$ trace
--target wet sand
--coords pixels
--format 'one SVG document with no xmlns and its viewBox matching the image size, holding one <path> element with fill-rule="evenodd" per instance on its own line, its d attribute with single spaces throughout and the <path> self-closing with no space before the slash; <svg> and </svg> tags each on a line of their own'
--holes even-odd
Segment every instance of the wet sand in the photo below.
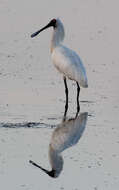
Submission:
<svg viewBox="0 0 119 190">
<path fill-rule="evenodd" d="M 14 190 L 36 190 L 49 189 L 54 190 L 58 189 L 79 190 L 119 190 L 119 130 L 118 126 L 119 120 L 119 89 L 118 85 L 119 79 L 119 42 L 118 35 L 119 31 L 118 20 L 119 15 L 118 11 L 119 1 L 87 0 L 81 1 L 68 1 L 68 6 L 66 1 L 52 1 L 52 3 L 45 1 L 22 1 L 9 0 L 1 1 L 0 6 L 0 16 L 1 30 L 0 43 L 1 47 L 0 54 L 0 164 L 0 187 L 5 190 L 11 189 Z M 45 168 L 51 170 L 48 155 L 49 145 L 53 131 L 57 128 L 57 124 L 61 124 L 64 111 L 65 97 L 62 76 L 56 71 L 51 62 L 49 49 L 52 30 L 49 29 L 34 39 L 29 38 L 31 34 L 55 17 L 61 18 L 65 26 L 66 32 L 66 36 L 64 44 L 73 49 L 81 56 L 87 71 L 89 85 L 89 89 L 81 89 L 80 100 L 81 112 L 88 112 L 88 121 L 84 132 L 81 138 L 77 144 L 65 150 L 62 154 L 64 161 L 63 170 L 58 178 L 53 179 L 34 166 L 30 165 L 29 160 L 33 160 Z M 76 86 L 72 81 L 68 81 L 70 100 L 68 114 L 68 118 L 74 118 L 76 111 Z"/>
</svg>

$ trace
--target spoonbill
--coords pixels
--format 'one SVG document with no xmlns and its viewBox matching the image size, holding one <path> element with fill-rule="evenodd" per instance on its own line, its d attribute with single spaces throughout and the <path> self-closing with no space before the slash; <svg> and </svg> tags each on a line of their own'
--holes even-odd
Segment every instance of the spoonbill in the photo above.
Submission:
<svg viewBox="0 0 119 190">
<path fill-rule="evenodd" d="M 50 48 L 52 61 L 57 70 L 63 75 L 63 78 L 65 87 L 66 101 L 65 108 L 66 112 L 68 108 L 68 93 L 67 78 L 76 82 L 77 86 L 77 111 L 79 112 L 80 109 L 79 100 L 80 87 L 87 88 L 88 86 L 88 82 L 85 68 L 82 62 L 82 61 L 76 52 L 70 49 L 63 45 L 62 46 L 62 42 L 64 39 L 65 33 L 63 24 L 59 18 L 57 19 L 53 19 L 44 27 L 31 35 L 32 38 L 36 36 L 41 32 L 46 29 L 50 27 L 53 27 L 53 33 L 52 37 L 51 44 Z"/>
<path fill-rule="evenodd" d="M 29 162 L 33 165 L 39 168 L 51 177 L 55 178 L 59 176 L 63 168 L 63 158 L 61 154 L 62 152 L 68 148 L 72 147 L 73 145 L 77 144 L 83 134 L 84 131 L 86 127 L 87 118 L 88 116 L 88 112 L 83 112 L 85 113 L 82 113 L 74 119 L 69 119 L 64 121 L 64 118 L 63 121 L 60 125 L 59 123 L 56 128 L 53 132 L 49 146 L 49 157 L 51 168 L 52 168 L 51 171 L 45 169 L 31 160 Z"/>
</svg>

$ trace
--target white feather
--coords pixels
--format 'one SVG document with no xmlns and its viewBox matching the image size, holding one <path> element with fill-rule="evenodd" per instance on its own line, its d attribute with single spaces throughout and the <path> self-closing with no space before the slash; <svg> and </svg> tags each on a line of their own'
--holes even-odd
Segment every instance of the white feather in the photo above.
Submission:
<svg viewBox="0 0 119 190">
<path fill-rule="evenodd" d="M 68 79 L 74 80 L 79 83 L 80 86 L 86 88 L 88 87 L 88 82 L 85 67 L 84 67 L 82 62 L 80 58 L 77 53 L 70 49 L 62 45 L 61 42 L 63 41 L 65 32 L 64 33 L 64 28 L 62 23 L 58 18 L 57 21 L 56 28 L 54 29 L 51 44 L 51 55 L 54 66 L 58 69 L 58 71 L 64 75 L 64 76 L 70 78 Z"/>
<path fill-rule="evenodd" d="M 51 56 L 52 56 L 52 60 L 54 65 L 63 75 L 68 77 L 69 79 L 77 81 L 79 84 L 81 86 L 85 88 L 88 87 L 88 83 L 85 69 L 80 58 L 75 52 L 68 48 L 62 45 L 60 45 L 55 48 L 54 49 Z"/>
</svg>

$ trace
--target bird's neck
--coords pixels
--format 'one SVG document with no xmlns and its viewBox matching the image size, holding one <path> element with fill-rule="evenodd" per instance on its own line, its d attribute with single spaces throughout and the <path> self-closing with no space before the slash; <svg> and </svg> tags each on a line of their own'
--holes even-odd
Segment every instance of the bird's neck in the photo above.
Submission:
<svg viewBox="0 0 119 190">
<path fill-rule="evenodd" d="M 61 172 L 63 168 L 63 159 L 59 151 L 52 148 L 52 146 L 50 143 L 49 148 L 49 157 L 50 163 L 52 170 L 56 171 L 55 172 L 55 176 L 58 176 Z"/>
<path fill-rule="evenodd" d="M 64 34 L 65 36 L 64 29 L 63 25 L 59 25 L 54 29 L 51 41 L 51 54 L 53 50 L 53 49 L 60 45 L 61 43 L 64 39 Z"/>
</svg>

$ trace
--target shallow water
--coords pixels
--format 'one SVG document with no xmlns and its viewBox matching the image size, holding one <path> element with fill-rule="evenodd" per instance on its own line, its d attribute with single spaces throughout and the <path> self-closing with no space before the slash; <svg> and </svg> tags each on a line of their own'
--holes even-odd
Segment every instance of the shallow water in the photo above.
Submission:
<svg viewBox="0 0 119 190">
<path fill-rule="evenodd" d="M 1 47 L 0 54 L 0 164 L 0 187 L 5 190 L 11 189 L 14 190 L 36 190 L 49 189 L 54 190 L 58 189 L 79 190 L 119 190 L 119 128 L 119 89 L 118 85 L 119 79 L 119 52 L 118 54 L 119 44 L 118 35 L 119 31 L 119 27 L 116 21 L 119 15 L 118 8 L 119 4 L 118 1 L 89 0 L 81 1 L 69 1 L 67 7 L 67 1 L 53 1 L 49 5 L 46 0 L 42 1 L 17 1 L 13 0 L 9 1 L 4 1 L 0 0 L 0 16 L 1 30 L 0 43 Z M 59 16 L 63 20 L 66 30 L 66 39 L 64 43 L 79 53 L 84 63 L 87 70 L 89 85 L 89 89 L 81 89 L 80 98 L 81 113 L 88 112 L 88 120 L 83 134 L 80 140 L 75 145 L 70 147 L 61 153 L 64 161 L 63 169 L 58 178 L 54 179 L 50 177 L 40 170 L 29 163 L 30 159 L 48 170 L 51 169 L 48 156 L 49 145 L 53 132 L 62 121 L 64 112 L 65 101 L 64 86 L 61 75 L 57 73 L 51 62 L 50 58 L 49 45 L 52 31 L 49 29 L 34 39 L 29 38 L 31 34 L 46 24 L 51 18 Z M 76 113 L 76 88 L 75 84 L 68 80 L 70 102 L 67 115 L 67 119 L 74 118 Z"/>
</svg>

